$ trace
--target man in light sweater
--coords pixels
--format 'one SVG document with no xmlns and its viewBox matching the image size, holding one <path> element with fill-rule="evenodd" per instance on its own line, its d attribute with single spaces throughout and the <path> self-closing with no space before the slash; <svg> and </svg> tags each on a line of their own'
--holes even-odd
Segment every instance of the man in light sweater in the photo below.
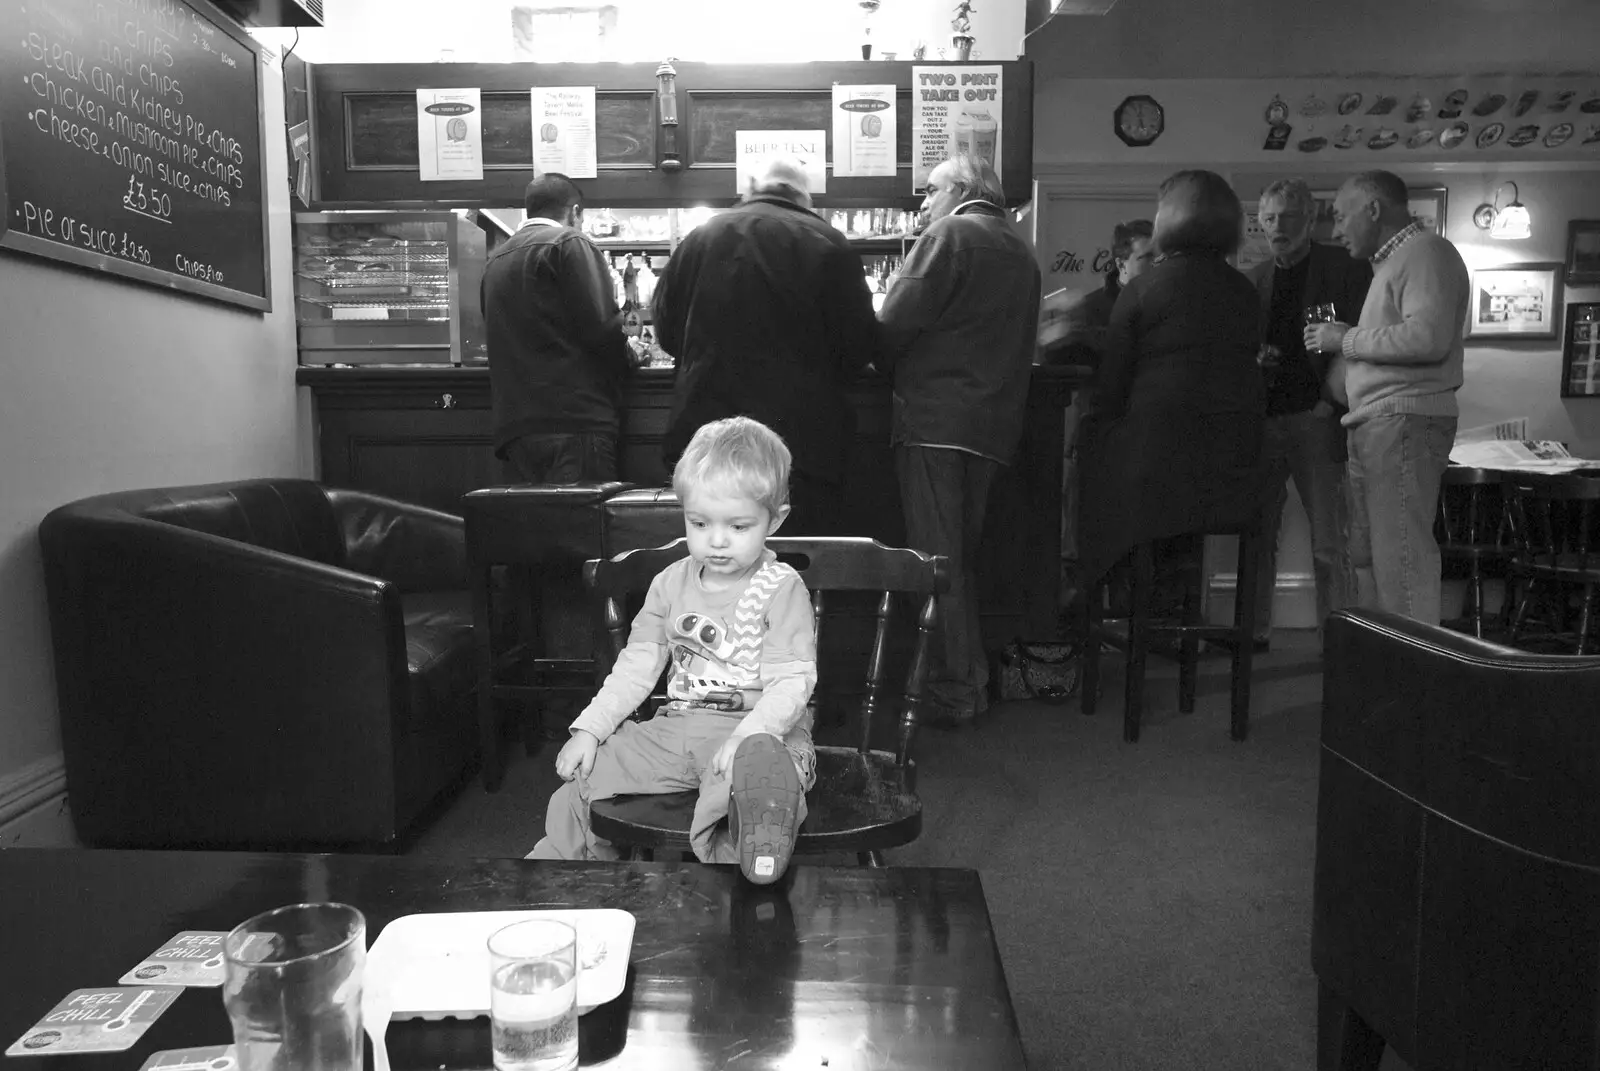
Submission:
<svg viewBox="0 0 1600 1071">
<path fill-rule="evenodd" d="M 1329 383 L 1350 409 L 1341 421 L 1348 430 L 1348 480 L 1351 510 L 1350 549 L 1358 606 L 1390 611 L 1435 624 L 1440 620 L 1440 553 L 1432 532 L 1440 486 L 1455 434 L 1458 411 L 1455 393 L 1463 383 L 1463 331 L 1470 298 L 1469 274 L 1455 246 L 1410 219 L 1405 182 L 1389 172 L 1373 171 L 1355 175 L 1344 184 L 1334 201 L 1335 235 L 1355 259 L 1371 259 L 1375 273 L 1357 324 L 1318 324 L 1305 327 L 1306 347 L 1338 354 Z"/>
</svg>

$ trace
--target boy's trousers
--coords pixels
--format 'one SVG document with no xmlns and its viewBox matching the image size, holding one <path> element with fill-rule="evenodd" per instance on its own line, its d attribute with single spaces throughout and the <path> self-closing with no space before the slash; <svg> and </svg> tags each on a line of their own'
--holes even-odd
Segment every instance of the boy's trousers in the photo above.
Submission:
<svg viewBox="0 0 1600 1071">
<path fill-rule="evenodd" d="M 745 715 L 709 711 L 662 712 L 646 722 L 627 721 L 599 747 L 591 774 L 564 784 L 552 795 L 546 817 L 546 834 L 527 857 L 553 859 L 618 859 L 620 854 L 613 845 L 594 836 L 589 823 L 590 803 L 626 794 L 667 793 L 699 789 L 689 837 L 696 857 L 704 863 L 736 863 L 739 857 L 724 821 L 729 807 L 729 779 L 711 774 L 711 760 Z M 806 790 L 813 786 L 816 755 L 808 729 L 796 728 L 784 740 Z M 806 818 L 803 798 L 796 828 Z"/>
</svg>

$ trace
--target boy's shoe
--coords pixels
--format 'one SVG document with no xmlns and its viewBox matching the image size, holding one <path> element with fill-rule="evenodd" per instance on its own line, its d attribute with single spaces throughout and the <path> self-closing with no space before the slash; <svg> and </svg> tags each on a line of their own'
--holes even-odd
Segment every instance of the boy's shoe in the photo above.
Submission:
<svg viewBox="0 0 1600 1071">
<path fill-rule="evenodd" d="M 729 826 L 743 875 L 755 884 L 769 884 L 781 878 L 789 863 L 798 829 L 803 789 L 794 761 L 781 741 L 771 734 L 755 733 L 741 742 L 735 753 L 730 773 Z"/>
</svg>

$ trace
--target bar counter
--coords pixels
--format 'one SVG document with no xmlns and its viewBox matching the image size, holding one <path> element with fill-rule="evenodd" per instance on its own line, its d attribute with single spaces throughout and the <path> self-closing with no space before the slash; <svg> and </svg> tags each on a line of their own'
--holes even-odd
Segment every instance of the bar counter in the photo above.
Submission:
<svg viewBox="0 0 1600 1071">
<path fill-rule="evenodd" d="M 493 454 L 488 367 L 412 366 L 300 367 L 296 382 L 311 389 L 316 416 L 320 479 L 329 486 L 360 488 L 458 513 L 460 496 L 468 490 L 511 482 Z M 999 478 L 991 495 L 980 564 L 983 607 L 993 644 L 1017 633 L 1041 640 L 1059 635 L 1064 412 L 1087 375 L 1083 368 L 1038 366 L 1034 370 L 1018 458 Z M 852 531 L 900 546 L 906 542 L 889 438 L 890 383 L 875 373 L 855 381 L 848 394 L 858 420 L 840 508 Z M 660 453 L 672 397 L 673 369 L 646 369 L 635 372 L 629 387 L 619 457 L 622 479 L 643 485 L 665 485 L 670 477 Z"/>
</svg>

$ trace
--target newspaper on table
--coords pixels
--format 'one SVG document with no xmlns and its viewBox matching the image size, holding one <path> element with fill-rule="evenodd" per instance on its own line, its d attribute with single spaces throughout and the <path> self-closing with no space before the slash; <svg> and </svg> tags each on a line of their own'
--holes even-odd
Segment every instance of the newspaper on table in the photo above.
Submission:
<svg viewBox="0 0 1600 1071">
<path fill-rule="evenodd" d="M 1600 467 L 1600 463 L 1572 456 L 1564 444 L 1553 440 L 1535 440 L 1527 438 L 1527 417 L 1522 417 L 1458 431 L 1449 459 L 1454 464 L 1484 469 L 1565 472 L 1588 467 Z"/>
</svg>

